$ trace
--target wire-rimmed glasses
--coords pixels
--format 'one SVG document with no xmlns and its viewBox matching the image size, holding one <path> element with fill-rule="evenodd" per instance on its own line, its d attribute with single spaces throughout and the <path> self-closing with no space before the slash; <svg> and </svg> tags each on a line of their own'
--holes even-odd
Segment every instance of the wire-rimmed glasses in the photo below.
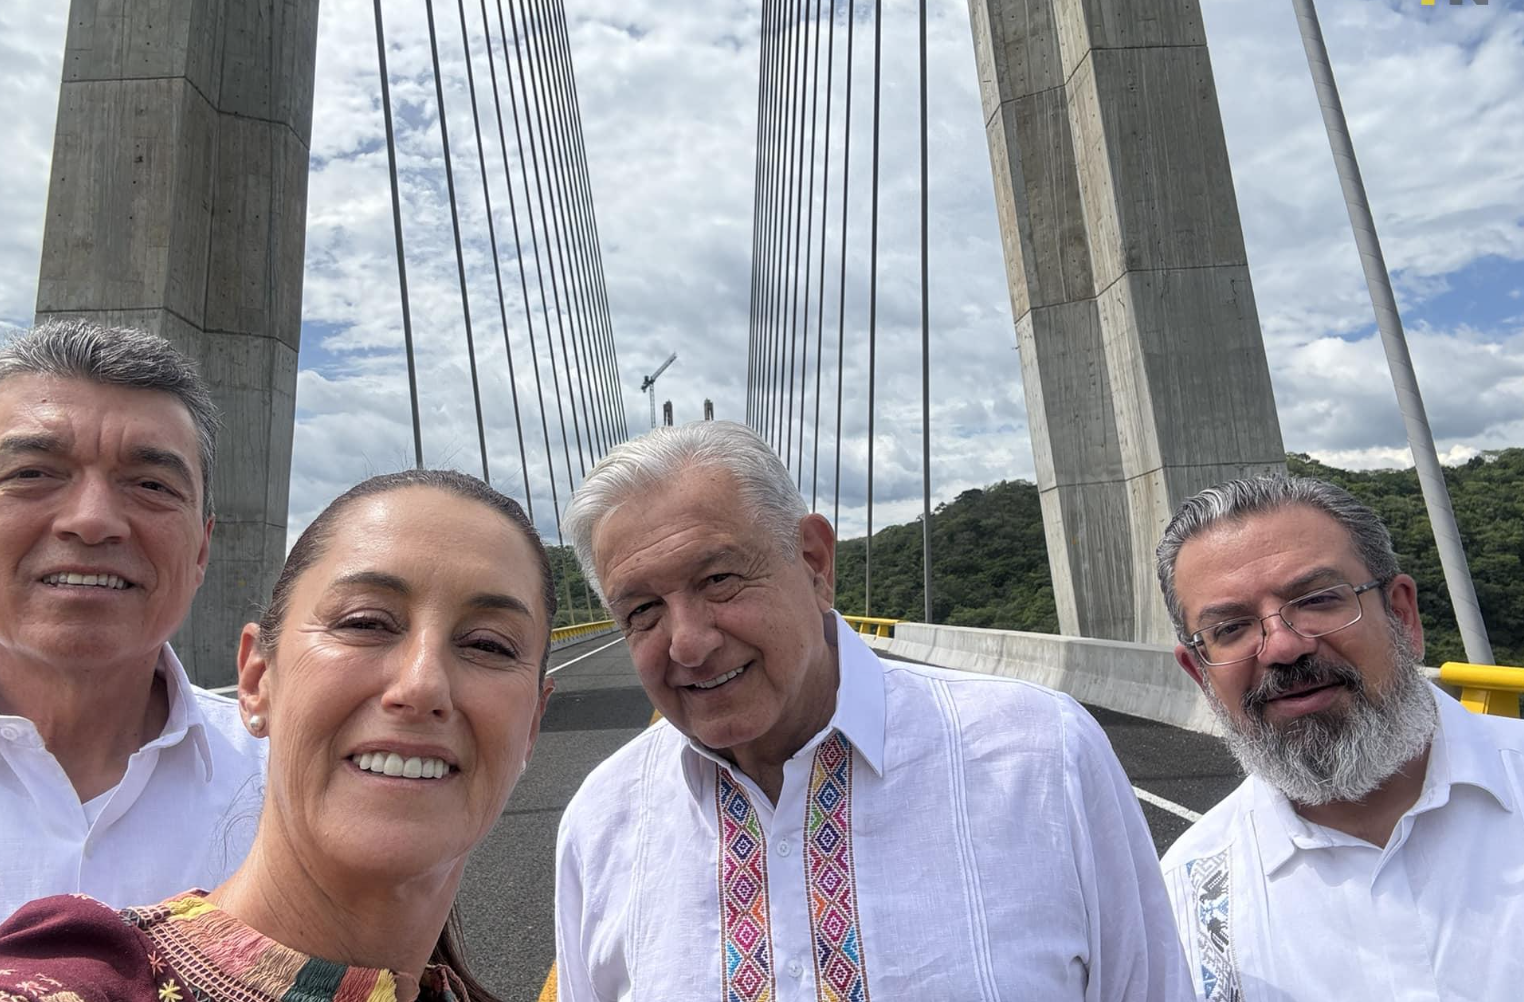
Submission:
<svg viewBox="0 0 1524 1002">
<path fill-rule="evenodd" d="M 1364 592 L 1384 586 L 1385 581 L 1373 580 L 1357 586 L 1345 583 L 1319 589 L 1286 602 L 1277 612 L 1265 617 L 1236 617 L 1213 624 L 1193 634 L 1187 642 L 1202 662 L 1216 667 L 1256 658 L 1263 650 L 1267 641 L 1266 620 L 1277 615 L 1293 633 L 1306 639 L 1314 639 L 1346 628 L 1361 620 L 1363 609 L 1359 597 Z"/>
</svg>

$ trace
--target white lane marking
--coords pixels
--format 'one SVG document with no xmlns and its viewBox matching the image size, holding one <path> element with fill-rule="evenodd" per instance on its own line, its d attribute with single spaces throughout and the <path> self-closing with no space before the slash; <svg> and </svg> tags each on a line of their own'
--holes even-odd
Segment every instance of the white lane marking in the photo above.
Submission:
<svg viewBox="0 0 1524 1002">
<path fill-rule="evenodd" d="M 610 642 L 605 644 L 598 648 L 580 655 L 560 665 L 549 669 L 546 674 L 551 675 L 584 659 L 620 643 L 625 639 L 621 636 Z"/>
<path fill-rule="evenodd" d="M 1200 821 L 1203 815 L 1190 809 L 1133 785 L 1134 794 L 1142 801 L 1150 804 L 1193 823 Z"/>
<path fill-rule="evenodd" d="M 235 684 L 227 686 L 220 687 L 209 690 L 213 694 L 221 696 L 235 696 L 239 687 Z"/>
</svg>

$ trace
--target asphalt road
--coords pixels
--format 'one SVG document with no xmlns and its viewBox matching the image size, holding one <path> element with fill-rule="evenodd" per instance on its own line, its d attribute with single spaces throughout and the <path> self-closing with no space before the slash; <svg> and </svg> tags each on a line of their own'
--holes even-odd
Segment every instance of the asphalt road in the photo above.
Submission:
<svg viewBox="0 0 1524 1002">
<path fill-rule="evenodd" d="M 537 1000 L 554 959 L 553 904 L 555 834 L 562 810 L 589 770 L 648 725 L 653 710 L 638 683 L 622 640 L 608 635 L 553 653 L 551 668 L 558 686 L 547 711 L 535 756 L 498 824 L 468 865 L 460 896 L 472 970 L 506 1002 Z M 1206 811 L 1240 782 L 1236 765 L 1217 739 L 1094 707 L 1088 707 L 1105 729 L 1142 802 L 1143 810 L 1160 853 L 1190 825 L 1186 815 Z"/>
</svg>

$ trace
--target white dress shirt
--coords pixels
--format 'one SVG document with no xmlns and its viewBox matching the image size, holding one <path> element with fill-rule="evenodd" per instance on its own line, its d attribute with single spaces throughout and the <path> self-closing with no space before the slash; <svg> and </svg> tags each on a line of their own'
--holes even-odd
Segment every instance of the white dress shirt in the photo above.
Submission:
<svg viewBox="0 0 1524 1002">
<path fill-rule="evenodd" d="M 165 679 L 170 711 L 161 735 L 132 755 L 119 785 L 91 802 L 100 809 L 92 821 L 66 774 L 28 718 L 0 714 L 0 920 L 33 898 L 81 891 L 117 907 L 155 903 L 189 887 L 215 887 L 242 861 L 252 843 L 263 791 L 265 742 L 256 740 L 243 728 L 237 703 L 193 686 L 177 658 L 166 643 L 156 669 Z"/>
<path fill-rule="evenodd" d="M 1282 794 L 1252 776 L 1170 847 L 1162 865 L 1199 995 L 1214 1002 L 1302 1002 L 1306 1000 L 1519 1000 L 1524 992 L 1524 722 L 1472 714 L 1436 689 L 1439 720 L 1419 798 L 1398 822 L 1385 849 L 1301 818 Z"/>
<path fill-rule="evenodd" d="M 708 1002 L 899 999 L 930 1002 L 1190 999 L 1190 986 L 1149 833 L 1134 794 L 1099 725 L 1071 698 L 1018 680 L 882 661 L 838 618 L 840 677 L 835 713 L 827 727 L 786 763 L 780 800 L 774 807 L 751 780 L 662 721 L 595 768 L 563 814 L 557 852 L 557 939 L 560 997 L 564 1000 L 702 1000 Z"/>
</svg>

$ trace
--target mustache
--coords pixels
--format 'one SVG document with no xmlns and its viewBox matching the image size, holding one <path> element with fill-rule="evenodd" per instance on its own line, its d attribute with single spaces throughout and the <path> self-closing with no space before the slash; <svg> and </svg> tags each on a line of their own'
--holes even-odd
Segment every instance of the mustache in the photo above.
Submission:
<svg viewBox="0 0 1524 1002">
<path fill-rule="evenodd" d="M 1357 694 L 1364 691 L 1363 678 L 1354 666 L 1308 654 L 1291 663 L 1272 666 L 1257 686 L 1247 691 L 1242 698 L 1243 710 L 1254 719 L 1262 719 L 1263 709 L 1271 701 L 1293 691 L 1336 684 L 1345 686 Z"/>
</svg>

